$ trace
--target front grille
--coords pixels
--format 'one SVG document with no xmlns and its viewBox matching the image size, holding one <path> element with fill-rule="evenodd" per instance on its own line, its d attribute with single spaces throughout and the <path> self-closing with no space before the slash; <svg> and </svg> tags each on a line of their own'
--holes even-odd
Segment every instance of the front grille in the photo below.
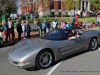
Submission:
<svg viewBox="0 0 100 75">
<path fill-rule="evenodd" d="M 10 64 L 11 63 L 17 65 L 19 63 L 15 61 L 14 61 L 9 57 Z"/>
<path fill-rule="evenodd" d="M 18 64 L 18 62 L 14 61 L 11 62 L 14 64 Z"/>
</svg>

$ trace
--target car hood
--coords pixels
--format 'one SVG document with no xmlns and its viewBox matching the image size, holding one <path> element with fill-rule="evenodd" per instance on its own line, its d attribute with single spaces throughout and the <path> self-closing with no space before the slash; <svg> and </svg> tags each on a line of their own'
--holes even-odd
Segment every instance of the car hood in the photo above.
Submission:
<svg viewBox="0 0 100 75">
<path fill-rule="evenodd" d="M 10 51 L 11 53 L 19 55 L 17 54 L 21 53 L 19 54 L 24 54 L 25 55 L 30 53 L 40 47 L 44 45 L 46 45 L 52 42 L 54 41 L 52 41 L 39 38 L 35 38 L 33 39 L 29 39 L 23 40 L 15 45 L 14 45 Z"/>
</svg>

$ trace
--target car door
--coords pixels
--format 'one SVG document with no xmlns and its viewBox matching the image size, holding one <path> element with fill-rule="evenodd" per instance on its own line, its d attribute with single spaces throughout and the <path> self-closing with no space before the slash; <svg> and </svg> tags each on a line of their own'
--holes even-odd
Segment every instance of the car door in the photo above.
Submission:
<svg viewBox="0 0 100 75">
<path fill-rule="evenodd" d="M 70 55 L 84 50 L 85 50 L 85 39 L 84 35 L 81 35 L 81 36 L 71 40 L 66 40 L 62 43 L 64 43 L 64 47 L 62 48 L 64 48 L 62 52 L 61 50 L 62 54 L 65 54 Z"/>
</svg>

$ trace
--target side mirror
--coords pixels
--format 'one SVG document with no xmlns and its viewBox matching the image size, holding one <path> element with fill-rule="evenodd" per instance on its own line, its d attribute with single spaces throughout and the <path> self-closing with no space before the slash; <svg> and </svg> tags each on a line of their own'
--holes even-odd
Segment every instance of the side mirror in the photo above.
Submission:
<svg viewBox="0 0 100 75">
<path fill-rule="evenodd" d="M 72 40 L 77 39 L 75 38 L 77 37 L 73 36 L 68 40 Z"/>
</svg>

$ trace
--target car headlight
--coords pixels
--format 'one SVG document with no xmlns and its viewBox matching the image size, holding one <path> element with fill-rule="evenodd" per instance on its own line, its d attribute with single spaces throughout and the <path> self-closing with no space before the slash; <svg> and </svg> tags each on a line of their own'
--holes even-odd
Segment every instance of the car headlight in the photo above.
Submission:
<svg viewBox="0 0 100 75">
<path fill-rule="evenodd" d="M 21 63 L 25 65 L 29 64 L 30 63 L 26 61 L 24 62 Z"/>
</svg>

